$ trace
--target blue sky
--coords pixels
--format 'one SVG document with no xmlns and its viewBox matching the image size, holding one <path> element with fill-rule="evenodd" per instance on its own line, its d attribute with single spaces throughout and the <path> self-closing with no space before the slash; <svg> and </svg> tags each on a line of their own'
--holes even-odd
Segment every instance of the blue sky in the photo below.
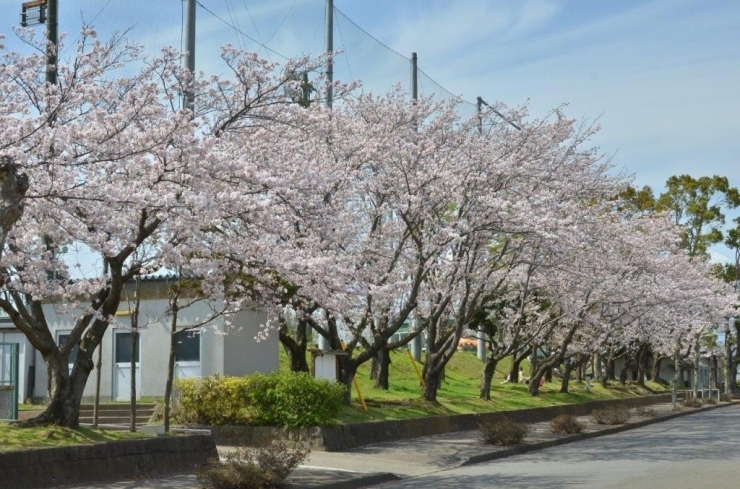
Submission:
<svg viewBox="0 0 740 489">
<path fill-rule="evenodd" d="M 593 142 L 612 157 L 618 168 L 636 175 L 636 183 L 661 190 L 667 177 L 685 172 L 695 176 L 718 174 L 728 176 L 733 186 L 740 186 L 740 120 L 740 61 L 740 2 L 733 0 L 630 0 L 608 1 L 576 0 L 334 0 L 338 9 L 388 47 L 408 58 L 414 50 L 425 73 L 449 91 L 471 102 L 479 95 L 489 101 L 500 100 L 512 106 L 529 102 L 533 116 L 542 116 L 550 109 L 566 102 L 569 116 L 598 121 L 603 128 Z M 219 71 L 217 56 L 219 46 L 228 42 L 249 49 L 261 48 L 230 26 L 274 49 L 270 58 L 320 52 L 324 45 L 324 0 L 200 0 L 208 10 L 198 7 L 197 69 L 208 72 Z M 132 29 L 128 36 L 154 50 L 164 45 L 180 46 L 183 3 L 179 0 L 60 0 L 60 30 L 75 36 L 83 20 L 94 23 L 104 37 L 114 30 Z M 337 78 L 363 80 L 368 89 L 382 90 L 396 82 L 408 87 L 408 62 L 361 33 L 345 18 L 338 14 L 334 49 L 345 51 L 344 58 L 337 60 Z M 0 33 L 7 34 L 6 44 L 20 49 L 10 29 L 20 15 L 21 0 L 0 0 Z M 426 77 L 421 83 L 422 93 L 443 93 Z"/>
</svg>

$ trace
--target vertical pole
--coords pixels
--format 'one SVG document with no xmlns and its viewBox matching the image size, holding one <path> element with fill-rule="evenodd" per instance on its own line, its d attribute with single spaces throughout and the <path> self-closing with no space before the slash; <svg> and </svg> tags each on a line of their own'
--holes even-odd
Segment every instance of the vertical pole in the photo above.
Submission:
<svg viewBox="0 0 740 489">
<path fill-rule="evenodd" d="M 481 325 L 478 330 L 477 347 L 477 356 L 482 362 L 486 362 L 487 354 L 485 336 L 484 328 Z"/>
<path fill-rule="evenodd" d="M 413 51 L 411 59 L 411 96 L 414 101 L 418 100 L 418 62 L 417 53 Z"/>
<path fill-rule="evenodd" d="M 46 82 L 52 85 L 56 85 L 57 81 L 57 71 L 58 53 L 57 49 L 58 41 L 58 0 L 47 0 L 47 46 L 46 51 L 47 59 Z"/>
<path fill-rule="evenodd" d="M 334 50 L 333 45 L 333 20 L 334 4 L 333 0 L 327 0 L 326 9 L 326 53 L 328 57 L 327 61 L 326 78 L 327 78 L 326 101 L 327 107 L 331 110 L 333 102 L 333 60 L 332 58 Z"/>
<path fill-rule="evenodd" d="M 413 359 L 418 362 L 421 362 L 422 341 L 421 334 L 419 334 L 412 339 L 410 343 L 410 352 Z M 419 321 L 415 316 L 412 323 L 412 331 L 418 331 L 418 326 Z"/>
<path fill-rule="evenodd" d="M 196 18 L 196 0 L 187 0 L 186 19 L 186 35 L 185 33 L 187 54 L 186 61 L 186 67 L 190 73 L 191 77 L 194 78 L 195 70 L 195 40 Z M 191 85 L 184 93 L 184 106 L 187 110 L 194 111 L 194 93 Z"/>
<path fill-rule="evenodd" d="M 479 96 L 477 97 L 476 110 L 478 125 L 478 129 L 479 135 L 482 135 L 482 109 L 483 101 L 482 97 Z"/>
</svg>

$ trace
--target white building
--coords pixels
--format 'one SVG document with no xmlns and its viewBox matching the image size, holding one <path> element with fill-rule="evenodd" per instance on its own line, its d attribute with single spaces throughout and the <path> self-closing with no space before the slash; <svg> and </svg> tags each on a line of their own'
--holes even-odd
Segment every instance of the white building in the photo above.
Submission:
<svg viewBox="0 0 740 489">
<path fill-rule="evenodd" d="M 276 331 L 266 339 L 258 342 L 255 338 L 267 320 L 265 312 L 258 310 L 241 311 L 230 318 L 231 325 L 227 325 L 224 318 L 216 318 L 207 325 L 195 330 L 186 330 L 200 323 L 212 311 L 205 300 L 180 310 L 178 316 L 177 352 L 175 372 L 176 377 L 202 377 L 216 374 L 238 376 L 256 372 L 270 372 L 278 369 L 278 335 Z M 139 319 L 139 339 L 137 360 L 135 370 L 138 397 L 163 397 L 165 389 L 170 339 L 170 315 L 168 311 L 168 277 L 154 277 L 142 280 Z M 129 399 L 131 371 L 131 329 L 129 303 L 123 299 L 116 315 L 116 323 L 108 328 L 99 347 L 102 351 L 101 386 L 101 399 L 105 401 Z M 0 342 L 20 343 L 19 364 L 19 400 L 47 397 L 47 375 L 45 365 L 39 352 L 35 351 L 26 338 L 6 319 L 0 318 Z M 65 342 L 73 327 L 74 313 L 61 313 L 61 308 L 53 304 L 45 304 L 43 308 L 48 325 L 58 344 Z M 83 402 L 94 399 L 96 373 L 93 369 L 85 387 Z M 128 289 L 129 297 L 133 297 L 133 284 Z M 70 357 L 70 369 L 74 361 L 74 350 Z M 96 350 L 93 361 L 98 362 Z"/>
</svg>

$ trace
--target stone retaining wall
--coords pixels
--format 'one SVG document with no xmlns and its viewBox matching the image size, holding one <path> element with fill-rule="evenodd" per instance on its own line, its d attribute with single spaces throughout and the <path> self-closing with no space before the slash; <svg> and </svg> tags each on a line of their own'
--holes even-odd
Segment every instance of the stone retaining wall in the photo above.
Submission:
<svg viewBox="0 0 740 489">
<path fill-rule="evenodd" d="M 189 472 L 197 465 L 206 464 L 209 459 L 218 457 L 214 440 L 208 435 L 172 436 L 53 448 L 33 449 L 0 453 L 0 487 L 31 489 L 121 480 L 142 477 L 152 477 Z"/>
<path fill-rule="evenodd" d="M 506 417 L 520 422 L 531 423 L 549 420 L 561 414 L 586 415 L 596 409 L 619 405 L 631 408 L 659 403 L 671 402 L 671 394 L 599 401 L 510 411 L 503 411 L 475 414 L 440 416 L 402 420 L 395 420 L 345 424 L 331 427 L 316 427 L 296 429 L 289 429 L 270 427 L 240 426 L 219 426 L 211 427 L 211 433 L 218 445 L 237 445 L 260 446 L 269 445 L 273 440 L 281 439 L 293 445 L 306 447 L 314 450 L 341 451 L 374 443 L 407 439 L 459 431 L 475 430 L 480 422 L 490 422 Z"/>
</svg>

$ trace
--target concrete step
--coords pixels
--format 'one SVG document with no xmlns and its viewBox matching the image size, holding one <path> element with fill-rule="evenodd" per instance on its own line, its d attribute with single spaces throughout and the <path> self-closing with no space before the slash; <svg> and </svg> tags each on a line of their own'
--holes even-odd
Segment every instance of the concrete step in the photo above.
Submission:
<svg viewBox="0 0 740 489">
<path fill-rule="evenodd" d="M 98 424 L 128 424 L 130 421 L 130 405 L 123 403 L 117 403 L 115 404 L 100 404 L 99 409 Z M 136 423 L 140 425 L 145 424 L 149 421 L 155 410 L 156 404 L 150 403 L 144 404 L 137 404 L 137 410 Z M 93 420 L 94 406 L 89 404 L 81 405 L 79 419 L 80 423 L 87 424 L 91 424 Z"/>
<path fill-rule="evenodd" d="M 98 424 L 102 425 L 107 424 L 130 424 L 130 418 L 122 416 L 118 417 L 106 417 L 100 416 L 98 420 Z M 149 419 L 148 417 L 141 417 L 137 416 L 136 421 L 136 425 L 143 425 L 148 423 Z M 92 424 L 93 420 L 92 417 L 79 417 L 79 423 L 84 424 Z"/>
</svg>

